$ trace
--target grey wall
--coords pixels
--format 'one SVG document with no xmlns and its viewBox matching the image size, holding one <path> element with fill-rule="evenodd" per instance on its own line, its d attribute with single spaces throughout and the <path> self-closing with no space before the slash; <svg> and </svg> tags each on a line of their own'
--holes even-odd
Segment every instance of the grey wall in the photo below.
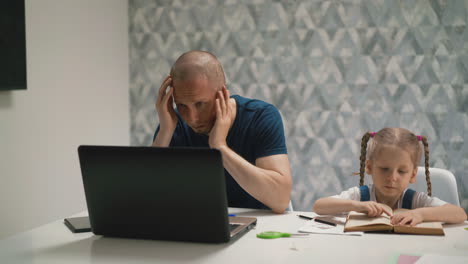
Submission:
<svg viewBox="0 0 468 264">
<path fill-rule="evenodd" d="M 265 100 L 277 106 L 283 115 L 294 181 L 292 197 L 296 210 L 310 210 L 313 202 L 320 197 L 337 193 L 344 189 L 358 184 L 358 178 L 350 175 L 358 169 L 359 139 L 366 130 L 375 131 L 387 126 L 405 127 L 416 133 L 428 136 L 431 150 L 431 166 L 448 169 L 456 174 L 463 208 L 468 208 L 468 115 L 468 37 L 467 18 L 468 1 L 397 1 L 393 0 L 317 1 L 274 1 L 268 0 L 232 1 L 147 1 L 129 0 L 131 145 L 149 145 L 158 120 L 154 108 L 155 93 L 174 60 L 183 52 L 194 49 L 208 50 L 218 56 L 225 68 L 231 93 Z"/>
<path fill-rule="evenodd" d="M 77 154 L 77 147 L 81 144 L 112 144 L 129 145 L 128 46 L 128 5 L 126 0 L 80 0 L 26 0 L 27 77 L 28 81 L 28 89 L 19 91 L 0 91 L 0 238 L 69 216 L 86 209 L 83 187 Z"/>
</svg>

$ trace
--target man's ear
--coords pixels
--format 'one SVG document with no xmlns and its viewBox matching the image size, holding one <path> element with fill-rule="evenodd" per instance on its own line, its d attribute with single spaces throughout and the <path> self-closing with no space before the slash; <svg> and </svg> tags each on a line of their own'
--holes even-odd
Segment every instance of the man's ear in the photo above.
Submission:
<svg viewBox="0 0 468 264">
<path fill-rule="evenodd" d="M 416 165 L 415 167 L 411 173 L 412 173 L 411 177 L 409 182 L 411 183 L 415 183 L 416 181 L 416 177 L 418 169 L 418 168 Z"/>
<path fill-rule="evenodd" d="M 371 160 L 366 160 L 365 165 L 365 170 L 368 175 L 372 175 L 372 164 Z"/>
</svg>

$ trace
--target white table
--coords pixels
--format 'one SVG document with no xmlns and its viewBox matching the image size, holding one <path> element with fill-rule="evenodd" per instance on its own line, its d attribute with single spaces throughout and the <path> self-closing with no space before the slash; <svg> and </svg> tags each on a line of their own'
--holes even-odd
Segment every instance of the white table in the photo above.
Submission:
<svg viewBox="0 0 468 264">
<path fill-rule="evenodd" d="M 298 218 L 296 214 L 308 212 L 295 212 L 277 215 L 265 210 L 258 210 L 230 208 L 230 213 L 235 213 L 240 216 L 253 216 L 258 218 L 257 227 L 246 234 L 236 241 L 225 244 L 205 244 L 181 242 L 121 239 L 95 236 L 91 233 L 72 234 L 63 223 L 63 219 L 51 223 L 4 239 L 0 241 L 0 263 L 168 263 L 306 263 L 387 263 L 400 254 L 426 254 L 430 253 L 444 255 L 468 256 L 468 231 L 464 230 L 468 223 L 445 226 L 446 237 L 430 236 L 386 234 L 365 234 L 361 236 L 318 235 L 312 234 L 306 238 L 286 238 L 266 240 L 256 238 L 257 233 L 270 230 L 288 232 L 294 232 L 305 223 L 304 219 Z"/>
</svg>

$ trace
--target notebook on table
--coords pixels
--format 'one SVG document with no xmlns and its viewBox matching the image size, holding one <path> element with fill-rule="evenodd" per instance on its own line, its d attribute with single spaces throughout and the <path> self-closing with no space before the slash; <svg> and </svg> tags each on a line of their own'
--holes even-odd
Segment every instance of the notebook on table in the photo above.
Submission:
<svg viewBox="0 0 468 264">
<path fill-rule="evenodd" d="M 107 146 L 83 146 L 78 147 L 78 152 L 91 228 L 96 235 L 117 237 L 202 242 L 215 243 L 226 242 L 243 234 L 256 224 L 256 218 L 242 217 L 229 217 L 228 213 L 224 170 L 220 152 L 214 149 L 192 148 L 174 148 Z"/>
</svg>

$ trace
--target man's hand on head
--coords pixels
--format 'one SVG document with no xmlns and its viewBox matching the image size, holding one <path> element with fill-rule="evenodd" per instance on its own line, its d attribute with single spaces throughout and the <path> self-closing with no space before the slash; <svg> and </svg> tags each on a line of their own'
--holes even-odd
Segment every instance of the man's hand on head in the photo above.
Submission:
<svg viewBox="0 0 468 264">
<path fill-rule="evenodd" d="M 160 125 L 160 129 L 158 134 L 154 142 L 153 141 L 153 146 L 168 146 L 170 142 L 177 124 L 177 116 L 173 107 L 173 95 L 174 89 L 172 86 L 172 80 L 171 76 L 167 76 L 161 85 L 159 89 L 158 94 L 156 101 L 156 109 L 159 119 Z"/>
<path fill-rule="evenodd" d="M 214 125 L 210 132 L 209 137 L 209 144 L 211 148 L 219 149 L 224 146 L 227 146 L 226 139 L 230 128 L 234 120 L 233 120 L 235 116 L 232 111 L 229 91 L 224 86 L 220 92 L 219 90 L 217 94 L 216 105 L 216 120 Z"/>
</svg>

